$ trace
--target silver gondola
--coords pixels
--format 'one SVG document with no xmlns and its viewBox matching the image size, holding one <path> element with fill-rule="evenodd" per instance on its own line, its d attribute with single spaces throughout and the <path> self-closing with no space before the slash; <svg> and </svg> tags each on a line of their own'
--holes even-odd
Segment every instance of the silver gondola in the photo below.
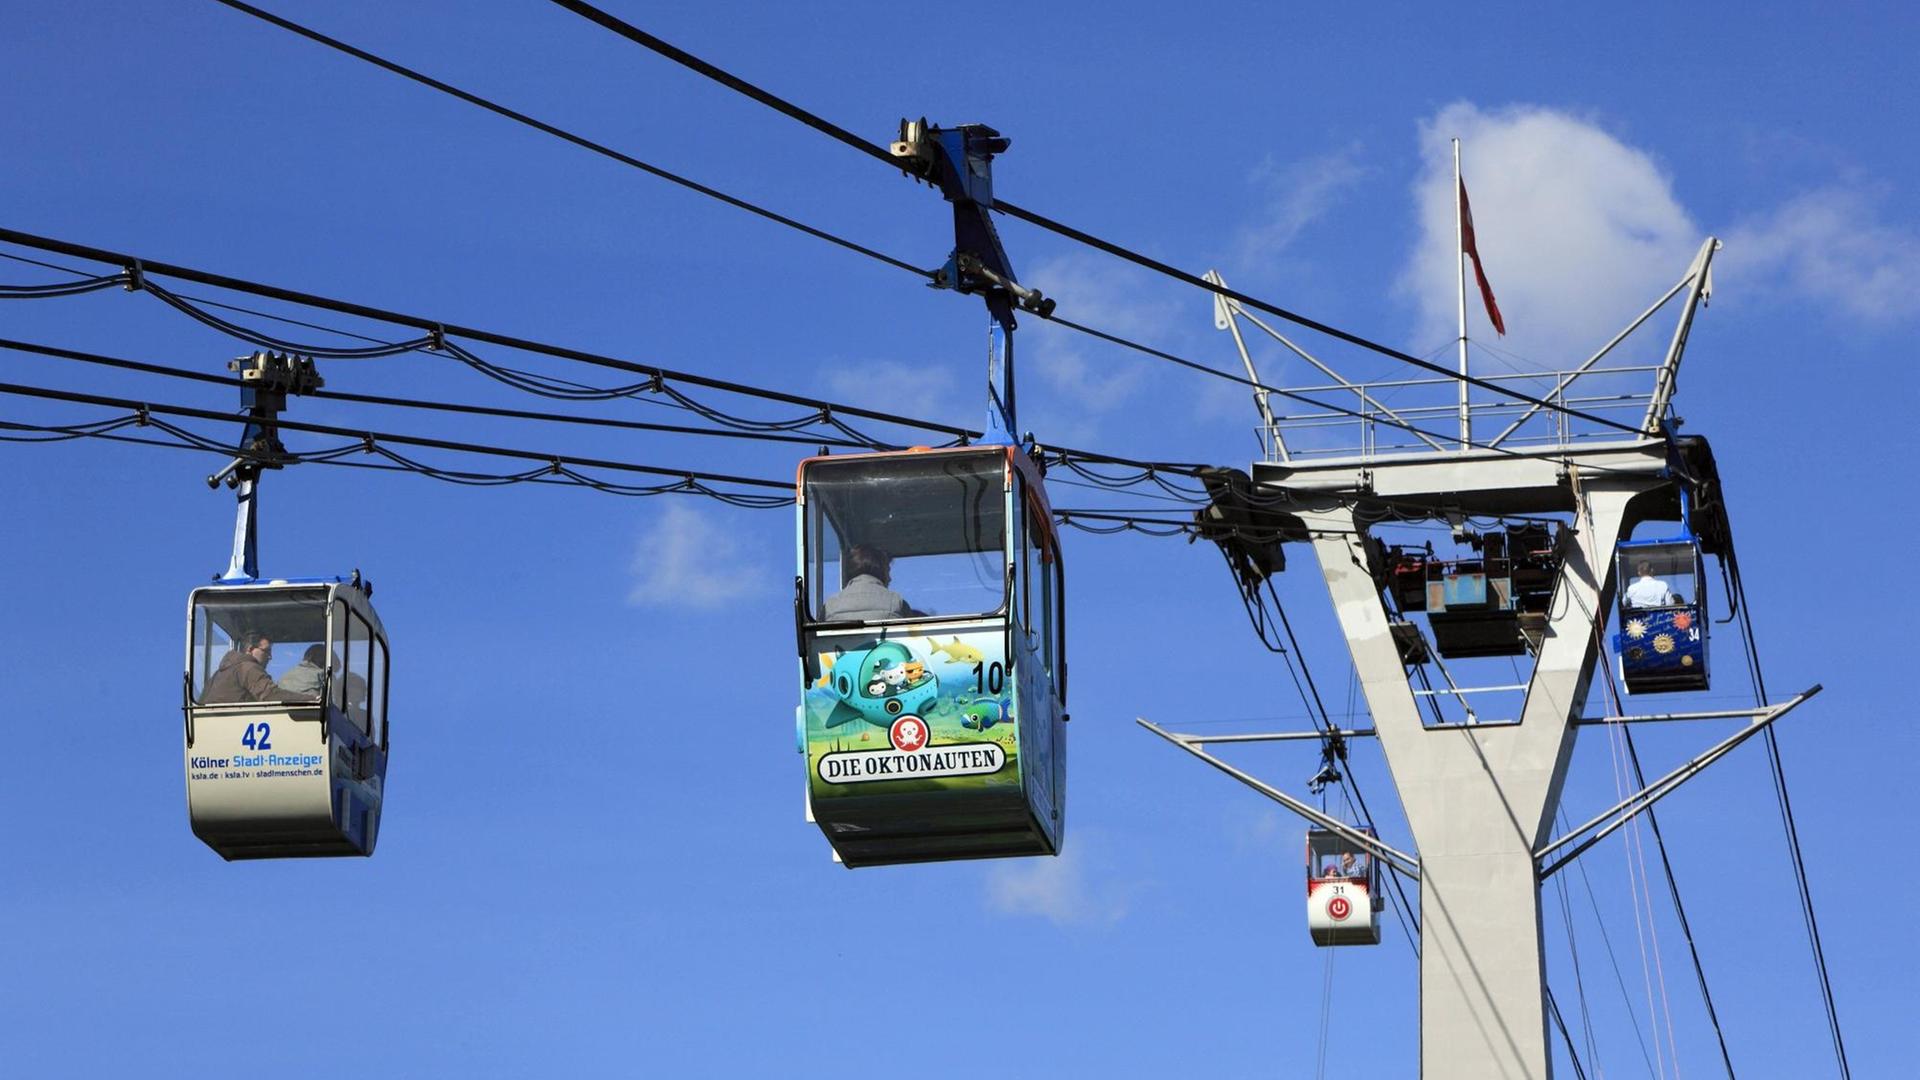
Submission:
<svg viewBox="0 0 1920 1080">
<path fill-rule="evenodd" d="M 389 652 L 385 629 L 371 602 L 372 587 L 356 572 L 349 578 L 263 579 L 258 570 L 257 495 L 261 473 L 293 460 L 278 438 L 276 421 L 288 394 L 308 393 L 323 384 L 309 358 L 260 352 L 229 364 L 240 379 L 242 404 L 250 416 L 237 457 L 207 482 L 234 488 L 238 501 L 231 561 L 225 575 L 190 593 L 182 697 L 188 806 L 193 833 L 225 859 L 372 854 L 378 838 L 389 748 L 387 713 Z"/>
<path fill-rule="evenodd" d="M 349 579 L 220 583 L 194 590 L 189 601 L 189 636 L 183 688 L 188 801 L 193 833 L 226 859 L 372 854 L 377 843 L 389 741 L 386 713 L 389 657 L 384 628 L 370 601 L 370 588 L 356 575 Z M 235 658 L 250 651 L 272 683 L 266 700 L 233 700 Z"/>
</svg>

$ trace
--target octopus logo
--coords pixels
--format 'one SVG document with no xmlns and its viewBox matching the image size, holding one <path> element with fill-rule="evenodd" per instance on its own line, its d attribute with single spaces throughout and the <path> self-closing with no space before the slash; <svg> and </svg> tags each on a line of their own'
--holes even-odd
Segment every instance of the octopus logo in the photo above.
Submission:
<svg viewBox="0 0 1920 1080">
<path fill-rule="evenodd" d="M 1352 914 L 1352 907 L 1350 902 L 1345 896 L 1335 896 L 1329 900 L 1327 907 L 1328 914 L 1334 921 L 1344 921 Z"/>
<path fill-rule="evenodd" d="M 899 717 L 889 728 L 889 739 L 895 749 L 905 752 L 912 752 L 920 750 L 926 745 L 928 734 L 924 721 L 913 715 Z"/>
</svg>

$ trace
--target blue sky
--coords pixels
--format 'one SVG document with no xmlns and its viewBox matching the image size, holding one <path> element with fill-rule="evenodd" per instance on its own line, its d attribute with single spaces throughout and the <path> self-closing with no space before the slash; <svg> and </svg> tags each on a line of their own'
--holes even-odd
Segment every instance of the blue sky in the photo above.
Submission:
<svg viewBox="0 0 1920 1080">
<path fill-rule="evenodd" d="M 1290 681 L 1253 638 L 1214 553 L 1179 540 L 1066 534 L 1073 682 L 1069 846 L 1061 859 L 842 871 L 801 816 L 802 763 L 792 751 L 791 516 L 681 497 L 629 500 L 559 488 L 477 490 L 317 465 L 267 478 L 262 562 L 275 575 L 366 571 L 393 640 L 393 760 L 380 854 L 371 860 L 224 864 L 190 835 L 184 814 L 177 691 L 186 592 L 225 565 L 232 501 L 201 484 L 214 458 L 87 441 L 3 448 L 6 688 L 22 748 L 0 767 L 0 808 L 16 825 L 0 887 L 0 1043 L 21 1076 L 332 1074 L 350 1065 L 393 1075 L 1312 1075 L 1322 1020 L 1338 1067 L 1411 1076 L 1418 1058 L 1416 965 L 1395 923 L 1378 949 L 1317 951 L 1303 928 L 1299 823 L 1134 726 L 1134 716 L 1200 731 L 1306 727 Z M 904 115 L 993 124 L 1015 140 L 995 178 L 1006 199 L 1423 356 L 1452 335 L 1445 140 L 1462 136 L 1481 249 L 1511 331 L 1486 362 L 1569 367 L 1679 277 L 1705 234 L 1727 242 L 1682 375 L 1678 409 L 1717 449 L 1772 691 L 1828 687 L 1779 731 L 1850 1055 L 1859 1076 L 1896 1073 L 1919 949 L 1897 906 L 1912 890 L 1904 622 L 1915 594 L 1898 556 L 1914 528 L 1909 351 L 1920 319 L 1911 11 L 1891 5 L 1530 8 L 1034 5 L 1006 10 L 720 4 L 612 11 L 877 141 Z M 16 9 L 0 47 L 0 222 L 11 228 L 707 374 L 970 426 L 981 416 L 979 304 L 538 135 L 217 6 L 76 3 Z M 273 3 L 273 10 L 759 203 L 927 266 L 952 246 L 946 206 L 855 153 L 543 3 Z M 1662 805 L 1662 820 L 1736 1066 L 1746 1075 L 1825 1076 L 1833 1067 L 1764 758 L 1754 743 Z M 1713 1074 L 1719 1060 L 1661 884 L 1636 917 L 1625 834 L 1595 848 L 1568 882 L 1582 973 L 1577 983 L 1554 888 L 1544 898 L 1550 983 L 1569 1011 L 1583 986 L 1605 1075 Z M 1131 456 L 1246 465 L 1255 417 L 1241 389 L 1032 324 L 1023 333 L 1022 422 L 1045 440 Z M 1016 268 L 1075 318 L 1226 368 L 1238 362 L 1205 297 L 1014 222 L 1000 227 Z M 792 449 L 300 403 L 297 418 L 775 478 L 792 476 Z M 0 307 L 3 335 L 214 372 L 243 348 L 143 297 L 117 292 Z M 542 408 L 443 360 L 322 362 L 330 388 Z M 2 380 L 228 409 L 231 392 L 7 352 Z M 1348 662 L 1306 550 L 1278 583 L 1334 711 L 1345 714 Z M 1604 739 L 1579 746 L 1565 809 L 1582 819 L 1616 798 Z M 1726 729 L 1672 724 L 1640 736 L 1649 772 L 1680 762 Z M 1390 840 L 1407 842 L 1377 747 L 1359 746 L 1354 766 Z M 1315 767 L 1310 749 L 1261 749 L 1234 759 L 1295 792 Z M 1738 705 L 1737 638 L 1723 636 L 1716 689 L 1670 707 Z M 100 413 L 4 397 L 0 420 L 67 423 Z M 1358 378 L 1390 376 L 1392 363 L 1300 339 Z M 1267 351 L 1262 370 L 1277 382 L 1319 381 Z M 6 262 L 0 281 L 58 277 Z M 674 419 L 636 404 L 595 414 Z M 1092 498 L 1056 485 L 1056 507 Z"/>
</svg>

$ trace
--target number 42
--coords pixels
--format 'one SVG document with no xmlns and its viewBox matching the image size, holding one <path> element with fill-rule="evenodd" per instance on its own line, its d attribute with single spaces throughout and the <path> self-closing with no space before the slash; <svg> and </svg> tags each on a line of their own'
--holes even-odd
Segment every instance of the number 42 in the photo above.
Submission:
<svg viewBox="0 0 1920 1080">
<path fill-rule="evenodd" d="M 270 724 L 266 722 L 249 723 L 241 741 L 244 747 L 259 750 L 272 750 L 269 740 L 270 734 Z"/>
</svg>

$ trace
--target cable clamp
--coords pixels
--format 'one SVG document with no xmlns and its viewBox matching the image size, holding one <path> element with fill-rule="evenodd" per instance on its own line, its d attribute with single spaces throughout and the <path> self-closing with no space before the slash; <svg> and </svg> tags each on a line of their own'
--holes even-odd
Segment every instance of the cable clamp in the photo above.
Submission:
<svg viewBox="0 0 1920 1080">
<path fill-rule="evenodd" d="M 549 469 L 549 473 L 553 475 L 559 475 L 563 474 L 563 465 L 561 459 L 557 456 L 550 459 Z"/>
<path fill-rule="evenodd" d="M 133 292 L 146 290 L 143 263 L 137 259 L 126 267 L 127 281 L 125 285 L 126 291 Z"/>
<path fill-rule="evenodd" d="M 646 387 L 646 392 L 651 393 L 661 393 L 665 390 L 663 374 L 656 370 L 653 374 Z"/>
<path fill-rule="evenodd" d="M 362 449 L 364 453 L 373 453 L 376 449 L 375 437 L 369 433 L 363 433 L 362 438 Z"/>
<path fill-rule="evenodd" d="M 139 403 L 135 410 L 137 426 L 145 427 L 150 425 L 150 408 L 148 404 L 144 403 Z"/>
<path fill-rule="evenodd" d="M 443 324 L 435 324 L 429 331 L 428 343 L 427 348 L 431 351 L 439 352 L 445 350 L 446 342 L 445 330 Z"/>
</svg>

